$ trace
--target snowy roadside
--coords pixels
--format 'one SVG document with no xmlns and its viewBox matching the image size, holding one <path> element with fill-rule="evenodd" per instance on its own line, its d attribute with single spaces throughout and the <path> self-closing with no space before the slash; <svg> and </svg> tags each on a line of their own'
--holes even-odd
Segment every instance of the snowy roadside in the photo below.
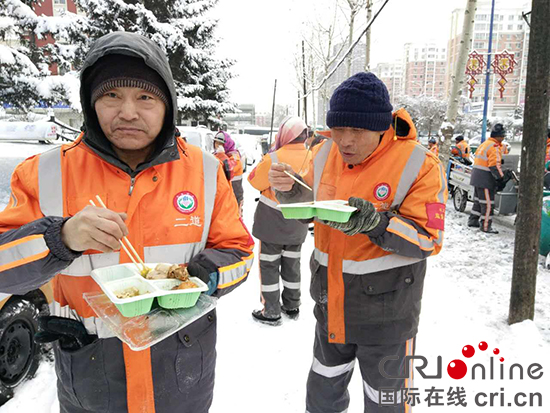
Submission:
<svg viewBox="0 0 550 413">
<path fill-rule="evenodd" d="M 495 236 L 485 235 L 466 227 L 466 215 L 455 212 L 449 202 L 444 249 L 440 255 L 429 260 L 416 354 L 424 356 L 429 362 L 426 373 L 435 374 L 437 355 L 442 357 L 443 380 L 419 379 L 416 373 L 414 386 L 421 392 L 421 402 L 413 411 L 420 412 L 454 411 L 454 406 L 428 407 L 424 390 L 433 387 L 444 389 L 443 402 L 447 402 L 447 391 L 450 386 L 465 387 L 468 405 L 463 411 L 515 412 L 520 408 L 494 406 L 474 407 L 474 394 L 481 391 L 506 393 L 505 404 L 510 401 L 507 391 L 541 392 L 543 396 L 549 396 L 550 378 L 550 272 L 540 268 L 537 285 L 536 321 L 507 326 L 513 251 L 513 230 L 497 225 L 501 233 Z M 308 290 L 310 276 L 308 263 L 314 240 L 309 235 L 302 253 L 303 301 L 300 318 L 296 321 L 284 320 L 283 326 L 274 328 L 256 324 L 250 316 L 252 310 L 260 307 L 258 269 L 256 262 L 247 282 L 218 303 L 218 356 L 215 395 L 211 413 L 232 412 L 303 412 L 305 408 L 305 385 L 311 362 L 314 327 L 313 306 Z M 488 353 L 499 347 L 507 372 L 511 363 L 519 363 L 527 368 L 530 363 L 541 363 L 545 375 L 539 380 L 482 380 L 465 378 L 459 381 L 447 378 L 447 366 L 452 359 L 463 359 L 470 368 L 475 362 L 489 366 Z M 56 395 L 54 370 L 52 363 L 43 363 L 34 379 L 17 390 L 15 397 L 0 409 L 0 413 L 17 413 L 29 411 L 36 413 L 53 413 L 59 411 Z M 363 412 L 362 382 L 357 368 L 350 385 L 351 401 L 349 412 Z M 251 229 L 257 193 L 245 182 L 245 223 Z M 475 346 L 476 354 L 470 361 L 461 355 L 461 348 L 468 344 Z M 490 347 L 484 354 L 477 349 L 477 344 L 485 340 Z M 547 411 L 550 401 L 543 399 L 543 408 L 529 408 L 534 411 Z M 500 363 L 495 356 L 495 366 Z"/>
</svg>

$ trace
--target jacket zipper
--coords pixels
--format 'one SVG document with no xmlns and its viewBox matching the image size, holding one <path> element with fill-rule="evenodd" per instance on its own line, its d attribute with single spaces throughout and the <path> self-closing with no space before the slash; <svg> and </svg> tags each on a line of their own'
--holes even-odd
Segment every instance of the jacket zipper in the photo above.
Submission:
<svg viewBox="0 0 550 413">
<path fill-rule="evenodd" d="M 132 177 L 131 180 L 131 184 L 130 186 L 128 195 L 131 196 L 134 188 L 135 182 L 135 177 Z"/>
</svg>

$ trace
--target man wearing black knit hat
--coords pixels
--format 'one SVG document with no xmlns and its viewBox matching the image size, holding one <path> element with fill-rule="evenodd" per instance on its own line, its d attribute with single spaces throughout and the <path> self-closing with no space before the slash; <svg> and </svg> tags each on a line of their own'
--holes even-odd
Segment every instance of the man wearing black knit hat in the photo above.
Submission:
<svg viewBox="0 0 550 413">
<path fill-rule="evenodd" d="M 53 297 L 51 316 L 40 318 L 36 342 L 53 342 L 60 409 L 62 413 L 146 412 L 167 413 L 207 413 L 212 402 L 216 354 L 216 313 L 212 306 L 205 306 L 195 321 L 150 347 L 135 352 L 101 320 L 83 298 L 83 293 L 99 291 L 99 287 L 90 276 L 91 271 L 131 262 L 127 252 L 120 250 L 122 237 L 126 236 L 145 263 L 187 264 L 188 272 L 208 286 L 207 294 L 222 296 L 244 282 L 251 266 L 253 241 L 240 220 L 237 204 L 219 161 L 211 155 L 179 138 L 176 132 L 177 96 L 168 61 L 161 48 L 148 38 L 133 33 L 117 32 L 98 38 L 91 47 L 81 71 L 81 99 L 85 130 L 76 141 L 23 161 L 13 173 L 11 201 L 0 215 L 0 264 L 0 291 L 23 295 L 52 279 Z M 140 282 L 140 293 L 145 282 L 133 266 L 112 271 L 113 282 L 121 277 Z M 158 335 L 154 323 L 139 323 L 139 334 Z M 107 205 L 103 209 L 96 195 Z M 138 331 L 131 330 L 128 336 L 133 337 Z M 157 290 L 150 284 L 144 288 Z"/>
<path fill-rule="evenodd" d="M 356 210 L 347 222 L 315 220 L 315 249 L 311 259 L 312 279 L 310 291 L 316 303 L 314 312 L 317 320 L 314 348 L 314 358 L 307 384 L 306 411 L 310 413 L 346 412 L 349 404 L 348 384 L 357 360 L 363 379 L 365 412 L 405 412 L 408 408 L 400 390 L 410 386 L 412 370 L 405 358 L 414 354 L 427 257 L 437 254 L 442 246 L 447 193 L 444 170 L 439 160 L 416 141 L 416 130 L 408 113 L 401 109 L 394 113 L 385 85 L 373 73 L 358 73 L 342 83 L 334 92 L 327 115 L 331 138 L 313 149 L 313 160 L 302 179 L 313 188 L 313 193 L 296 184 L 285 172 L 292 172 L 288 165 L 275 164 L 270 171 L 270 183 L 281 203 L 309 201 L 345 201 Z M 393 405 L 388 406 L 384 389 L 395 389 Z"/>
</svg>

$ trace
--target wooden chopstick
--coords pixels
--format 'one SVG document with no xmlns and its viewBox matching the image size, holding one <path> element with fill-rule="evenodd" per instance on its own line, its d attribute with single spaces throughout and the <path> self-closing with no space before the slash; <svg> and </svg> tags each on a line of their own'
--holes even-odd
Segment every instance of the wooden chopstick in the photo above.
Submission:
<svg viewBox="0 0 550 413">
<path fill-rule="evenodd" d="M 314 191 L 309 186 L 299 179 L 297 178 L 293 175 L 287 171 L 285 169 L 284 173 L 290 177 L 298 183 L 306 188 L 311 191 Z"/>
<path fill-rule="evenodd" d="M 147 268 L 139 255 L 130 242 L 126 236 L 123 236 L 123 239 L 121 241 L 121 245 L 126 253 L 141 273 L 141 271 Z M 106 206 L 98 195 L 96 195 L 96 198 L 100 204 L 103 208 L 107 209 Z M 132 255 L 126 246 L 123 241 L 125 241 L 128 245 L 137 259 Z M 91 205 L 96 206 L 93 200 L 89 200 Z M 144 268 L 139 268 L 138 261 L 142 266 Z"/>
</svg>

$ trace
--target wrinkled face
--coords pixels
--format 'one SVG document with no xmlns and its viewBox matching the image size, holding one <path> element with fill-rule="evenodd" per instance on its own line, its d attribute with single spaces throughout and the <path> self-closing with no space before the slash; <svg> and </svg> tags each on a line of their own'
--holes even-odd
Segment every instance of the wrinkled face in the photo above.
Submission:
<svg viewBox="0 0 550 413">
<path fill-rule="evenodd" d="M 102 130 L 109 141 L 118 149 L 124 151 L 137 151 L 150 147 L 162 129 L 166 108 L 163 102 L 156 96 L 140 88 L 121 87 L 110 90 L 98 99 L 95 104 L 95 110 Z"/>
<path fill-rule="evenodd" d="M 352 165 L 359 164 L 374 152 L 379 145 L 381 136 L 386 132 L 384 131 L 372 131 L 364 129 L 345 127 L 336 127 L 331 129 L 331 137 L 337 146 L 342 157 L 345 162 Z"/>
</svg>

